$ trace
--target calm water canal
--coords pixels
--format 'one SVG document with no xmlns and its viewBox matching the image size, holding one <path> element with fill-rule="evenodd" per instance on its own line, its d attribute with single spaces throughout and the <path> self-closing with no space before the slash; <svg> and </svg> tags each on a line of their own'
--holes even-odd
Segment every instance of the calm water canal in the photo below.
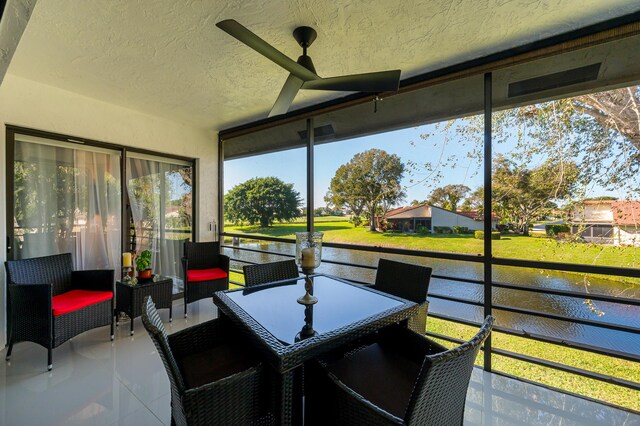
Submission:
<svg viewBox="0 0 640 426">
<path fill-rule="evenodd" d="M 592 307 L 584 299 L 494 288 L 492 303 L 546 312 L 566 317 L 580 318 L 635 327 L 640 327 L 640 307 L 595 301 Z M 640 353 L 640 334 L 609 330 L 597 327 L 495 310 L 498 325 L 515 329 L 597 346 L 611 350 L 636 354 Z M 589 276 L 587 284 L 583 275 L 523 268 L 495 266 L 494 271 L 494 281 L 544 288 L 580 291 L 640 299 L 640 286 Z M 483 265 L 479 263 L 423 258 L 414 256 L 394 255 L 324 247 L 322 260 L 332 260 L 375 267 L 380 257 L 430 266 L 436 275 L 482 280 L 483 276 Z M 444 279 L 432 279 L 429 290 L 430 294 L 448 295 L 479 302 L 483 302 L 483 286 Z M 482 321 L 482 307 L 447 301 L 431 297 L 429 311 L 477 321 Z M 358 281 L 371 282 L 375 281 L 375 270 L 323 263 L 320 268 L 320 272 Z M 286 259 L 280 256 L 225 248 L 225 253 L 232 258 L 261 263 Z M 294 244 L 265 242 L 261 243 L 243 243 L 241 247 L 288 254 L 295 254 Z M 243 263 L 235 262 L 231 267 L 241 269 Z"/>
</svg>

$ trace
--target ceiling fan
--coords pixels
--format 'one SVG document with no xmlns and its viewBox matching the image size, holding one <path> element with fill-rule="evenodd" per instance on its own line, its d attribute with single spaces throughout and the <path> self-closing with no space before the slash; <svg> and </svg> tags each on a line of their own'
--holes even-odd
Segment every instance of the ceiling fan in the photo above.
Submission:
<svg viewBox="0 0 640 426">
<path fill-rule="evenodd" d="M 310 56 L 307 55 L 307 49 L 317 37 L 316 31 L 312 27 L 303 26 L 296 28 L 293 32 L 293 37 L 303 49 L 303 53 L 296 62 L 270 45 L 238 22 L 230 19 L 218 22 L 216 26 L 280 66 L 290 73 L 277 99 L 268 116 L 270 117 L 286 113 L 300 89 L 367 92 L 377 93 L 398 90 L 401 71 L 397 70 L 348 75 L 326 78 L 322 78 L 318 76 Z"/>
</svg>

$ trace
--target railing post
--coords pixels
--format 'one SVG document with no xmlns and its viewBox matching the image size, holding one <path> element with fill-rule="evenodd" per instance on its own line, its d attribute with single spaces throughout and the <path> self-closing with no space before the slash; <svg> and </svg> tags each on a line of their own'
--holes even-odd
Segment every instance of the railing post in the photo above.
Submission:
<svg viewBox="0 0 640 426">
<path fill-rule="evenodd" d="M 307 213 L 306 217 L 307 221 L 307 232 L 314 232 L 314 118 L 308 118 L 307 121 L 307 196 Z"/>
<path fill-rule="evenodd" d="M 484 76 L 484 203 L 484 309 L 484 317 L 492 314 L 492 241 L 491 237 L 492 227 L 492 210 L 491 206 L 492 202 L 492 74 L 487 72 Z M 490 334 L 484 344 L 484 369 L 489 372 L 492 370 L 491 359 L 492 340 Z"/>
<path fill-rule="evenodd" d="M 222 235 L 224 232 L 224 163 L 224 140 L 218 135 L 218 215 L 218 235 L 214 235 L 215 242 L 216 241 L 220 240 Z"/>
</svg>

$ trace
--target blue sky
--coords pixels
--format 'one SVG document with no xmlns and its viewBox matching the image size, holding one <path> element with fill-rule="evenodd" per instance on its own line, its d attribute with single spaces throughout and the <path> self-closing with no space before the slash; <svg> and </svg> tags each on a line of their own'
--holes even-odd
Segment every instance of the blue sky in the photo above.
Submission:
<svg viewBox="0 0 640 426">
<path fill-rule="evenodd" d="M 413 171 L 406 170 L 402 184 L 406 188 L 407 198 L 399 205 L 407 205 L 414 199 L 425 200 L 436 187 L 452 184 L 464 184 L 473 190 L 483 183 L 482 165 L 466 156 L 473 149 L 472 142 L 464 140 L 454 129 L 450 130 L 448 138 L 437 124 L 432 124 L 315 146 L 315 192 L 314 203 L 316 207 L 325 206 L 324 197 L 329 187 L 330 181 L 339 167 L 349 161 L 355 154 L 374 148 L 381 149 L 399 156 L 405 165 L 412 161 L 421 165 L 426 163 L 439 164 L 436 172 L 421 167 Z M 306 204 L 306 156 L 304 148 L 286 151 L 229 161 L 225 161 L 224 191 L 226 193 L 234 186 L 254 177 L 275 176 L 288 183 L 292 183 Z M 493 154 L 508 153 L 515 148 L 515 140 L 494 145 Z M 623 197 L 623 194 L 611 194 L 598 187 L 592 187 L 588 192 L 588 196 L 613 195 Z M 429 135 L 426 139 L 420 135 Z"/>
<path fill-rule="evenodd" d="M 473 188 L 482 184 L 482 175 L 477 173 L 474 177 L 469 168 L 471 161 L 465 156 L 470 148 L 461 146 L 460 140 L 446 143 L 443 150 L 444 136 L 435 133 L 429 140 L 422 140 L 420 135 L 433 132 L 436 125 L 427 125 L 321 145 L 315 146 L 315 192 L 314 203 L 317 207 L 325 205 L 324 198 L 332 178 L 339 167 L 349 161 L 355 154 L 374 148 L 381 149 L 399 156 L 404 164 L 411 160 L 421 164 L 430 161 L 436 161 L 441 155 L 445 158 L 454 155 L 460 159 L 456 168 L 447 167 L 443 168 L 444 179 L 435 182 L 432 175 L 424 170 L 405 174 L 402 185 L 406 187 L 407 196 L 404 204 L 408 204 L 412 199 L 425 200 L 434 188 L 451 183 L 461 183 Z M 225 161 L 224 189 L 226 193 L 234 186 L 254 177 L 276 176 L 288 183 L 293 183 L 296 190 L 301 193 L 301 198 L 306 201 L 306 152 L 304 148 L 286 151 L 229 161 Z"/>
</svg>

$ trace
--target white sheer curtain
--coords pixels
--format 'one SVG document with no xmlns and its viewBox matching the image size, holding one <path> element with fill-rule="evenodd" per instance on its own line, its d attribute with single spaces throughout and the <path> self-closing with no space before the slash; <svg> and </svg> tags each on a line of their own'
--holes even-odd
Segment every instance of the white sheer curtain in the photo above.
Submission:
<svg viewBox="0 0 640 426">
<path fill-rule="evenodd" d="M 127 190 L 135 232 L 135 248 L 137 253 L 147 249 L 152 251 L 152 273 L 173 277 L 176 291 L 180 291 L 182 280 L 182 268 L 181 261 L 184 241 L 191 238 L 191 184 L 190 179 L 191 165 L 171 163 L 167 160 L 140 154 L 131 153 L 127 158 L 126 181 Z"/>
<path fill-rule="evenodd" d="M 14 200 L 14 258 L 27 258 L 67 252 L 72 252 L 75 269 L 119 269 L 121 258 L 121 232 L 120 153 L 114 151 L 68 143 L 21 135 L 16 135 L 14 162 L 15 183 Z"/>
</svg>

